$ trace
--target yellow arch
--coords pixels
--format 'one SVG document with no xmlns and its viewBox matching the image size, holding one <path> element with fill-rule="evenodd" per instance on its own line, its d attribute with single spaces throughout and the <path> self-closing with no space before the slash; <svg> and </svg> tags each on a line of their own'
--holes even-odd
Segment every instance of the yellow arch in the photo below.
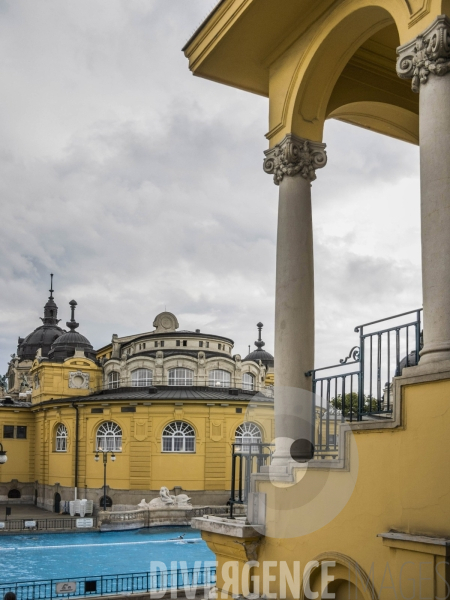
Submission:
<svg viewBox="0 0 450 600">
<path fill-rule="evenodd" d="M 304 576 L 300 591 L 300 600 L 305 600 L 305 590 L 308 586 L 313 592 L 318 592 L 320 599 L 325 590 L 321 588 L 321 568 L 324 563 L 335 563 L 335 567 L 329 567 L 329 575 L 334 577 L 334 581 L 328 587 L 328 591 L 332 593 L 336 592 L 339 585 L 348 584 L 354 586 L 357 590 L 357 597 L 363 600 L 378 600 L 378 595 L 375 588 L 374 583 L 367 573 L 355 560 L 348 556 L 337 552 L 326 552 L 318 556 L 309 563 L 314 566 Z"/>
<path fill-rule="evenodd" d="M 286 133 L 292 133 L 317 141 L 322 141 L 323 130 L 328 102 L 338 78 L 354 53 L 370 37 L 388 25 L 395 24 L 399 33 L 401 43 L 411 38 L 411 32 L 408 28 L 410 17 L 410 10 L 404 0 L 345 0 L 337 7 L 333 7 L 316 27 L 307 46 L 303 51 L 293 70 L 284 100 L 280 125 L 274 127 L 268 135 L 272 145 L 277 144 Z M 277 94 L 275 88 L 272 93 Z"/>
</svg>

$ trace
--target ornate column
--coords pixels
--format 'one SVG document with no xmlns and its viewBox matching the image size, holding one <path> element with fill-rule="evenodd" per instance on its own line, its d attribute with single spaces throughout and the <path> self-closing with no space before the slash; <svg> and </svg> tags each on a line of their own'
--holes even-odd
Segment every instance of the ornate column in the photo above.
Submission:
<svg viewBox="0 0 450 600">
<path fill-rule="evenodd" d="M 295 445 L 298 460 L 310 458 L 311 429 L 311 417 L 313 413 L 313 401 L 311 391 L 311 379 L 304 374 L 314 367 L 314 277 L 311 196 L 311 182 L 316 179 L 315 170 L 325 166 L 327 159 L 324 144 L 313 142 L 288 134 L 280 144 L 265 152 L 264 171 L 274 175 L 274 183 L 279 186 L 279 201 L 276 270 L 275 337 L 275 417 L 276 451 L 273 465 L 284 465 L 291 457 L 291 448 L 294 441 L 301 440 Z"/>
<path fill-rule="evenodd" d="M 424 316 L 424 347 L 421 353 L 421 364 L 450 359 L 450 77 L 446 75 L 450 70 L 450 19 L 444 15 L 440 15 L 433 24 L 414 40 L 398 48 L 397 72 L 401 78 L 412 79 L 412 90 L 420 94 L 420 152 L 421 194 L 422 259 Z"/>
</svg>

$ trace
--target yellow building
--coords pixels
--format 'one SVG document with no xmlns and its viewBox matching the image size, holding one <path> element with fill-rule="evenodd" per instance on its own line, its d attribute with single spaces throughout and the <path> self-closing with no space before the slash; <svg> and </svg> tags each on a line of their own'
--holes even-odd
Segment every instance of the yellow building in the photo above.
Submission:
<svg viewBox="0 0 450 600">
<path fill-rule="evenodd" d="M 44 358 L 38 349 L 29 373 L 32 384 L 31 403 L 19 398 L 5 397 L 0 403 L 0 438 L 9 459 L 0 471 L 0 500 L 35 503 L 52 511 L 63 501 L 76 497 L 91 499 L 98 505 L 103 496 L 103 465 L 93 460 L 99 447 L 115 453 L 116 461 L 107 463 L 107 498 L 115 505 L 135 506 L 145 497 L 147 501 L 158 495 L 161 487 L 186 490 L 195 505 L 224 504 L 229 500 L 232 444 L 239 441 L 271 442 L 273 435 L 273 388 L 266 385 L 266 379 L 273 371 L 274 357 L 263 350 L 260 323 L 257 349 L 244 359 L 232 353 L 234 345 L 232 339 L 200 332 L 180 331 L 176 316 L 166 312 L 156 316 L 153 331 L 120 338 L 113 334 L 112 343 L 95 352 L 87 338 L 79 333 L 75 315 L 76 301 L 70 301 L 72 316 L 67 323 L 68 330 L 55 339 Z"/>
<path fill-rule="evenodd" d="M 218 584 L 224 598 L 252 592 L 270 598 L 448 598 L 450 589 L 450 448 L 449 439 L 450 355 L 450 235 L 450 3 L 446 0 L 284 0 L 276 3 L 264 0 L 222 0 L 183 48 L 193 74 L 269 98 L 269 148 L 265 151 L 264 171 L 272 175 L 279 190 L 275 327 L 275 451 L 272 464 L 253 476 L 253 495 L 249 504 L 249 525 L 234 521 L 193 520 L 219 559 Z M 400 368 L 398 335 L 408 336 L 406 324 L 383 323 L 374 333 L 369 324 L 358 328 L 361 346 L 350 353 L 344 377 L 314 372 L 314 278 L 311 206 L 315 176 L 326 177 L 327 158 L 323 135 L 325 121 L 331 117 L 418 145 L 420 139 L 421 165 L 423 305 L 423 348 L 420 341 L 421 313 L 409 314 L 415 360 Z M 324 406 L 325 424 L 336 415 L 336 398 L 353 400 L 354 391 L 358 400 L 355 412 L 339 422 L 339 454 L 336 460 L 323 460 L 331 431 L 325 427 L 325 446 L 313 447 L 311 415 L 317 415 L 316 405 Z M 381 380 L 381 339 L 389 351 L 385 380 Z M 232 565 L 238 572 L 230 588 Z"/>
</svg>

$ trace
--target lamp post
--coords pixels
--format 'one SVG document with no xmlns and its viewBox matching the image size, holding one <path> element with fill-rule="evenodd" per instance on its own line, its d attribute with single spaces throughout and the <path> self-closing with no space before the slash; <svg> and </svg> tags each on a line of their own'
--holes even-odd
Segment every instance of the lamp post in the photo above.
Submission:
<svg viewBox="0 0 450 600">
<path fill-rule="evenodd" d="M 7 461 L 6 451 L 3 450 L 3 446 L 1 442 L 0 445 L 0 465 L 3 464 L 5 464 Z"/>
<path fill-rule="evenodd" d="M 98 462 L 99 460 L 99 453 L 103 454 L 104 477 L 104 484 L 103 488 L 104 490 L 103 499 L 104 501 L 103 510 L 106 511 L 106 476 L 107 460 L 107 456 L 110 452 L 111 456 L 111 460 L 113 463 L 116 459 L 116 457 L 113 451 L 104 450 L 101 448 L 99 448 L 96 453 L 95 457 L 95 461 Z"/>
</svg>

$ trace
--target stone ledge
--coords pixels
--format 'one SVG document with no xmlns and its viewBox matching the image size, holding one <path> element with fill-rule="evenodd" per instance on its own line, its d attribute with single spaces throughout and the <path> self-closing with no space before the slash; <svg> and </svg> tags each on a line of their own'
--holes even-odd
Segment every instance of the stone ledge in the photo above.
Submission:
<svg viewBox="0 0 450 600">
<path fill-rule="evenodd" d="M 204 517 L 193 518 L 191 522 L 191 527 L 198 530 L 242 539 L 255 538 L 261 537 L 261 533 L 255 530 L 252 525 L 247 524 L 244 518 L 230 519 L 214 517 L 208 518 Z"/>
<path fill-rule="evenodd" d="M 376 536 L 382 538 L 384 545 L 391 548 L 400 549 L 447 557 L 450 556 L 450 539 L 446 538 L 409 534 L 407 533 L 391 531 L 392 532 L 381 533 Z"/>
</svg>

